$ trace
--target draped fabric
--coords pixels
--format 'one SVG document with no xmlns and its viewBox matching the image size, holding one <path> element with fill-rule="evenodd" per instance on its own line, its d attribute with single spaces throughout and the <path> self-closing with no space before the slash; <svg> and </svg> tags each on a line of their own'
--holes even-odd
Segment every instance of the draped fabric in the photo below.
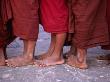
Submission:
<svg viewBox="0 0 110 82">
<path fill-rule="evenodd" d="M 4 47 L 14 40 L 15 38 L 15 37 L 12 32 L 12 27 L 11 22 L 12 16 L 10 4 L 8 0 L 0 0 L 0 48 Z"/>
<path fill-rule="evenodd" d="M 74 25 L 73 38 L 72 37 L 75 46 L 81 48 L 88 48 L 97 46 L 102 45 L 106 45 L 110 42 L 109 41 L 108 26 L 106 20 L 106 0 L 71 0 L 73 1 L 72 4 L 72 12 L 75 17 L 74 20 L 75 18 L 74 22 L 75 21 Z"/>
<path fill-rule="evenodd" d="M 68 12 L 68 8 L 65 0 L 41 0 L 40 3 L 40 12 L 41 22 L 43 26 L 45 31 L 52 33 L 58 33 L 67 32 L 68 30 L 68 15 L 69 17 Z"/>
<path fill-rule="evenodd" d="M 12 10 L 13 16 L 13 21 L 12 19 L 13 23 L 12 21 L 13 25 L 13 29 L 14 35 L 21 38 L 21 39 L 32 40 L 37 40 L 38 34 L 39 20 L 38 15 L 38 11 L 39 7 L 38 0 L 10 0 Z"/>
<path fill-rule="evenodd" d="M 109 30 L 108 28 L 109 34 L 109 43 L 110 41 L 110 0 L 107 0 L 107 19 Z M 101 47 L 104 49 L 110 50 L 110 42 L 109 45 L 103 46 Z"/>
</svg>

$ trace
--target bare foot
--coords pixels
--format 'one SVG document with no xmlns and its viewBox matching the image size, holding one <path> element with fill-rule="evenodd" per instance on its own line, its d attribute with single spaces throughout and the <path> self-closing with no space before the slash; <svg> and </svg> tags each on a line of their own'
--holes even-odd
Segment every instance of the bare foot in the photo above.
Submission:
<svg viewBox="0 0 110 82">
<path fill-rule="evenodd" d="M 6 64 L 10 67 L 18 67 L 23 66 L 30 65 L 34 64 L 34 60 L 30 57 L 24 56 L 20 56 L 16 57 L 6 60 Z"/>
<path fill-rule="evenodd" d="M 0 57 L 0 66 L 5 66 L 6 65 L 5 62 L 5 58 L 1 57 L 3 58 Z"/>
<path fill-rule="evenodd" d="M 41 67 L 45 67 L 57 65 L 63 64 L 65 62 L 63 58 L 62 59 L 60 58 L 56 58 L 52 56 L 48 57 L 42 60 L 37 60 L 35 63 L 35 65 Z"/>
<path fill-rule="evenodd" d="M 0 49 L 0 66 L 5 66 L 6 64 L 5 63 L 5 59 L 3 49 Z"/>
<path fill-rule="evenodd" d="M 67 64 L 73 67 L 79 68 L 82 69 L 87 69 L 88 67 L 88 65 L 86 63 L 82 62 L 82 63 L 78 61 L 76 56 L 72 55 L 70 55 L 66 61 Z"/>
<path fill-rule="evenodd" d="M 44 54 L 34 57 L 38 60 L 42 60 L 48 57 L 49 56 L 51 55 L 47 53 L 49 52 L 45 53 L 42 53 Z"/>
</svg>

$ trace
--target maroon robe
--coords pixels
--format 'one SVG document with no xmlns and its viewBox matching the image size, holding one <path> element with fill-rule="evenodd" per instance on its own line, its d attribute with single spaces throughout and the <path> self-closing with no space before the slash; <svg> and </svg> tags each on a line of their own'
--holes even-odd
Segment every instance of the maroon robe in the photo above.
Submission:
<svg viewBox="0 0 110 82">
<path fill-rule="evenodd" d="M 14 35 L 21 38 L 21 39 L 32 40 L 37 40 L 38 34 L 39 21 L 38 14 L 38 9 L 39 7 L 38 0 L 10 0 L 13 14 L 13 21 L 12 19 L 13 23 L 13 29 Z"/>
<path fill-rule="evenodd" d="M 74 34 L 73 38 L 74 42 L 74 45 L 79 48 L 88 48 L 97 46 L 102 45 L 107 45 L 109 43 L 108 28 L 106 20 L 106 0 L 74 0 L 72 3 L 72 9 L 73 13 L 75 16 L 75 27 L 73 27 L 74 29 Z"/>
<path fill-rule="evenodd" d="M 72 10 L 72 2 L 74 1 L 70 0 L 66 0 L 68 5 L 69 13 L 69 25 L 68 23 L 69 32 L 67 33 L 74 33 L 74 28 L 75 22 L 75 18 L 74 14 Z"/>
<path fill-rule="evenodd" d="M 8 35 L 4 27 L 3 26 L 3 22 L 4 21 L 0 20 L 0 48 L 4 47 L 7 43 L 7 35 Z"/>
<path fill-rule="evenodd" d="M 45 31 L 52 33 L 59 33 L 68 32 L 68 15 L 69 17 L 68 12 L 68 8 L 66 3 L 65 0 L 41 0 L 40 3 L 40 7 L 41 17 L 41 21 Z"/>
<path fill-rule="evenodd" d="M 109 30 L 108 28 L 109 34 L 109 42 L 110 40 L 110 0 L 107 0 L 107 19 Z M 101 47 L 104 49 L 110 50 L 110 43 L 109 45 L 103 46 Z"/>
<path fill-rule="evenodd" d="M 11 30 L 12 26 L 11 26 L 11 20 L 10 19 L 12 18 L 12 13 L 10 12 L 10 5 L 8 0 L 0 0 L 0 48 L 2 48 L 5 47 L 8 44 L 13 41 L 15 37 L 13 36 L 12 29 Z M 9 21 L 10 20 L 10 21 Z"/>
</svg>

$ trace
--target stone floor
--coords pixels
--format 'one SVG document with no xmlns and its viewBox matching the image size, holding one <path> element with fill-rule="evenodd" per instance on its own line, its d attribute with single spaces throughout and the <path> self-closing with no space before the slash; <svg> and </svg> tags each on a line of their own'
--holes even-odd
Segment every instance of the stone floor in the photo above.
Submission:
<svg viewBox="0 0 110 82">
<path fill-rule="evenodd" d="M 42 68 L 34 66 L 29 65 L 29 66 L 18 67 L 16 68 L 4 67 L 0 67 L 0 82 L 110 82 L 110 65 L 107 65 L 107 62 L 102 61 L 104 62 L 97 61 L 95 57 L 98 55 L 103 55 L 107 53 L 110 53 L 110 51 L 105 51 L 100 49 L 100 47 L 96 47 L 88 50 L 88 59 L 89 69 L 83 70 L 71 67 L 65 64 L 61 65 L 54 66 L 50 67 Z M 50 35 L 44 32 L 41 27 L 39 37 L 36 48 L 36 52 L 35 55 L 38 55 L 46 51 L 48 48 L 50 40 Z M 16 56 L 22 53 L 23 45 L 22 41 L 17 38 L 13 43 L 9 45 L 7 49 L 8 55 L 8 57 L 11 57 Z M 69 47 L 64 47 L 64 52 L 67 52 L 69 49 Z"/>
</svg>

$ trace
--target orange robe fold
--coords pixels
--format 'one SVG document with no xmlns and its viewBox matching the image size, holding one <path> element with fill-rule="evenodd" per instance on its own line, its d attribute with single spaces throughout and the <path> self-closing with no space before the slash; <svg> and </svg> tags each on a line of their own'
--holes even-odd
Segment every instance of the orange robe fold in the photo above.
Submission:
<svg viewBox="0 0 110 82">
<path fill-rule="evenodd" d="M 74 29 L 74 37 L 73 35 L 74 44 L 76 47 L 83 48 L 88 48 L 97 46 L 102 45 L 107 45 L 109 42 L 108 30 L 108 26 L 106 20 L 106 0 L 74 0 L 72 3 L 72 9 L 73 13 L 75 16 L 75 27 L 73 27 Z"/>
<path fill-rule="evenodd" d="M 32 40 L 37 40 L 38 34 L 39 21 L 38 14 L 38 9 L 39 7 L 38 0 L 10 0 L 13 14 L 13 21 L 12 19 L 13 23 L 13 29 L 14 35 L 20 37 L 21 39 Z"/>
</svg>

